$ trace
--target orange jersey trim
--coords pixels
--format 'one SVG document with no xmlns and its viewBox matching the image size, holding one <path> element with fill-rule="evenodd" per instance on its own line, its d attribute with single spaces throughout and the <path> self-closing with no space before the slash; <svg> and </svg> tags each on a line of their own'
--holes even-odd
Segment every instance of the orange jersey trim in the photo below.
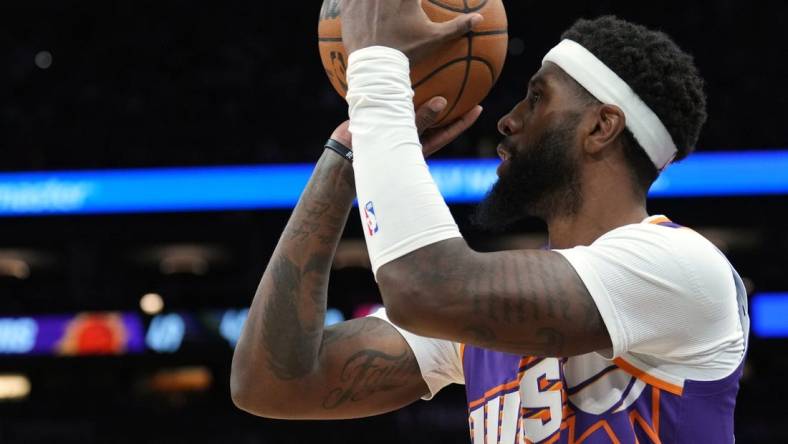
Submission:
<svg viewBox="0 0 788 444">
<path fill-rule="evenodd" d="M 497 386 L 485 392 L 483 397 L 469 403 L 469 408 L 472 409 L 484 403 L 495 395 L 499 394 L 500 392 L 514 388 L 520 385 L 520 381 L 518 380 Z"/>
<path fill-rule="evenodd" d="M 659 217 L 651 221 L 649 221 L 649 224 L 659 224 L 667 222 L 671 222 L 672 221 L 668 218 L 664 216 L 660 217 Z"/>
<path fill-rule="evenodd" d="M 508 390 L 518 386 L 524 374 L 524 371 L 517 373 L 517 379 L 503 384 L 501 384 L 486 391 L 482 397 L 473 401 L 470 401 L 468 405 L 471 410 L 485 402 L 502 391 Z M 533 357 L 523 357 L 520 361 L 519 366 L 522 367 L 535 360 Z M 464 344 L 461 344 L 461 357 L 464 356 Z"/>
<path fill-rule="evenodd" d="M 613 362 L 620 368 L 631 375 L 643 381 L 652 386 L 676 395 L 681 396 L 683 392 L 683 387 L 675 385 L 657 378 L 638 368 L 621 358 L 616 358 Z"/>
</svg>

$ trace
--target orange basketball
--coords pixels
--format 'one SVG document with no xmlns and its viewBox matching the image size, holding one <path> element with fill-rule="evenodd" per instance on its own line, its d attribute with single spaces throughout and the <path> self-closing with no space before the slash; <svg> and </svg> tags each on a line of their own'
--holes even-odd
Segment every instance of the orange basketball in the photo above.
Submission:
<svg viewBox="0 0 788 444">
<path fill-rule="evenodd" d="M 448 105 L 438 121 L 437 126 L 448 124 L 459 118 L 484 99 L 498 78 L 504 64 L 508 43 L 506 11 L 501 0 L 421 0 L 423 8 L 433 22 L 445 22 L 461 14 L 478 12 L 484 16 L 484 21 L 463 38 L 445 46 L 411 68 L 411 79 L 415 94 L 414 102 L 417 107 L 433 97 L 440 96 L 447 98 Z M 336 91 L 344 98 L 347 91 L 346 73 L 347 57 L 341 36 L 340 0 L 323 0 L 318 30 L 320 55 L 327 74 Z"/>
</svg>

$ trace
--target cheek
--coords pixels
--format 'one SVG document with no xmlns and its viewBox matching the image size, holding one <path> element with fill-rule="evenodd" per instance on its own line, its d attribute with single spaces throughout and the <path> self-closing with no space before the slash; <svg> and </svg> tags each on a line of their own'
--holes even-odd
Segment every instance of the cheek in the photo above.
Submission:
<svg viewBox="0 0 788 444">
<path fill-rule="evenodd" d="M 525 143 L 523 144 L 528 146 L 532 145 L 534 141 L 539 139 L 548 127 L 549 120 L 545 118 L 536 111 L 534 112 L 530 112 L 523 116 L 523 128 L 522 135 Z"/>
<path fill-rule="evenodd" d="M 530 128 L 523 132 L 516 142 L 516 145 L 512 157 L 522 157 L 533 156 L 535 151 L 541 149 L 539 141 L 541 140 L 541 129 L 537 128 Z"/>
</svg>

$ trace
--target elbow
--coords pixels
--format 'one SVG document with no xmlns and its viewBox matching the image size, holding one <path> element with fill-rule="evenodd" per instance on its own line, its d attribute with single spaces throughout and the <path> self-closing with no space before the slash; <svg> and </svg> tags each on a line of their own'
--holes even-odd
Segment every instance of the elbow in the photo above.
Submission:
<svg viewBox="0 0 788 444">
<path fill-rule="evenodd" d="M 267 394 L 262 388 L 264 382 L 260 380 L 254 381 L 249 370 L 234 362 L 231 368 L 230 381 L 230 393 L 231 399 L 236 408 L 256 416 L 268 418 L 273 418 L 277 417 L 276 406 L 270 401 L 275 400 L 275 393 Z"/>
<path fill-rule="evenodd" d="M 475 255 L 462 238 L 439 242 L 423 248 L 381 266 L 377 271 L 376 276 L 388 317 L 397 326 L 416 334 L 424 336 L 447 338 L 456 336 L 457 331 L 456 318 L 459 297 L 465 290 L 463 283 L 468 278 L 467 271 L 479 268 L 474 264 Z"/>
<path fill-rule="evenodd" d="M 253 389 L 248 382 L 247 378 L 240 375 L 244 372 L 238 370 L 237 365 L 233 365 L 231 370 L 230 383 L 230 393 L 233 404 L 239 409 L 258 416 L 265 416 L 259 407 L 258 403 L 254 402 Z"/>
<path fill-rule="evenodd" d="M 397 304 L 390 304 L 385 302 L 385 296 L 384 299 L 384 303 L 386 307 L 386 315 L 391 322 L 402 329 L 415 333 L 419 333 L 418 331 L 419 323 L 415 321 L 412 315 L 412 310 L 405 307 L 401 307 Z"/>
<path fill-rule="evenodd" d="M 277 419 L 289 419 L 289 415 L 277 407 L 276 403 L 271 401 L 276 399 L 272 396 L 268 396 L 257 387 L 253 387 L 246 383 L 236 378 L 231 377 L 230 384 L 231 399 L 236 408 L 252 415 L 264 418 Z M 284 403 L 279 404 L 284 406 Z"/>
<path fill-rule="evenodd" d="M 245 398 L 243 390 L 235 385 L 231 378 L 231 399 L 235 407 L 243 411 L 250 413 L 252 413 L 250 406 L 249 408 L 248 400 Z"/>
<path fill-rule="evenodd" d="M 377 276 L 378 283 L 389 320 L 399 327 L 416 334 L 425 335 L 430 333 L 430 329 L 440 304 L 438 295 L 431 294 L 430 289 L 416 278 L 395 263 L 390 266 L 381 267 Z"/>
<path fill-rule="evenodd" d="M 230 393 L 231 399 L 236 408 L 255 416 L 272 419 L 304 419 L 309 417 L 310 410 L 305 410 L 303 403 L 293 402 L 303 396 L 303 387 L 296 387 L 286 384 L 276 383 L 255 372 L 251 372 L 233 363 L 231 371 L 230 380 Z"/>
</svg>

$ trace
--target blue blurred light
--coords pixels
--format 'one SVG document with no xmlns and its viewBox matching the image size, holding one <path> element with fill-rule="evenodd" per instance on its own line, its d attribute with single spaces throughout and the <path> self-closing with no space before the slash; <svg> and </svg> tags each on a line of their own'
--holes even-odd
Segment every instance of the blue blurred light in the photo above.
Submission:
<svg viewBox="0 0 788 444">
<path fill-rule="evenodd" d="M 22 318 L 0 318 L 0 354 L 25 354 L 31 352 L 35 345 L 38 332 L 38 325 L 33 318 L 24 317 Z"/>
<path fill-rule="evenodd" d="M 754 295 L 751 301 L 751 306 L 750 311 L 753 331 L 757 336 L 765 338 L 784 338 L 788 337 L 788 292 L 781 293 L 762 293 Z"/>
<path fill-rule="evenodd" d="M 328 308 L 325 315 L 325 320 L 324 325 L 326 327 L 343 322 L 345 318 L 343 314 L 339 309 L 333 308 Z"/>
<path fill-rule="evenodd" d="M 172 314 L 158 315 L 153 318 L 148 329 L 145 340 L 147 346 L 154 351 L 161 353 L 172 353 L 178 351 L 182 343 L 185 333 L 186 326 L 184 320 L 179 314 L 171 313 Z"/>
<path fill-rule="evenodd" d="M 249 308 L 244 308 L 246 309 L 227 310 L 222 316 L 219 326 L 220 335 L 233 347 L 236 345 L 241 333 L 245 321 L 248 316 Z"/>
<path fill-rule="evenodd" d="M 650 190 L 650 197 L 693 197 L 771 195 L 788 194 L 788 150 L 776 151 L 712 152 L 694 154 L 685 160 L 667 168 Z"/>
<path fill-rule="evenodd" d="M 0 173 L 0 216 L 30 216 L 53 215 L 207 211 L 232 210 L 287 209 L 295 205 L 312 171 L 312 164 L 190 168 L 163 168 L 124 170 Z M 666 170 L 652 188 L 650 197 L 736 196 L 788 194 L 788 150 L 768 151 L 698 153 Z M 499 161 L 495 159 L 431 160 L 429 168 L 448 203 L 474 203 L 483 198 L 497 178 L 496 169 Z"/>
</svg>

